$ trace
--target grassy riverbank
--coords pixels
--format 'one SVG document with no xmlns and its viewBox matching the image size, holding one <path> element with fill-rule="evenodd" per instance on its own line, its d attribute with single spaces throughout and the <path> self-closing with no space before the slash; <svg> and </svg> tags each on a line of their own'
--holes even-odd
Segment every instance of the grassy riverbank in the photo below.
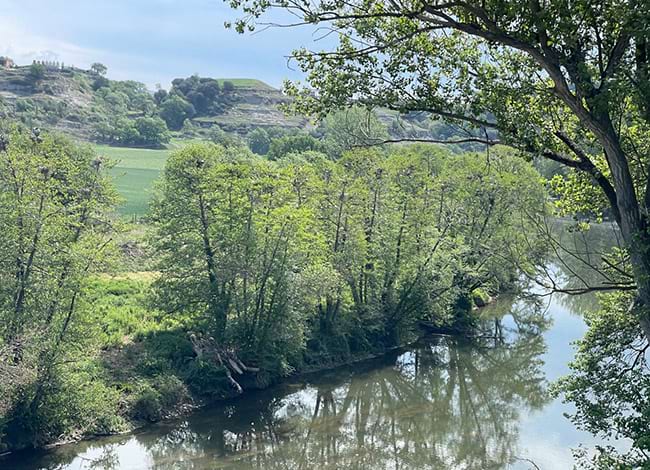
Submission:
<svg viewBox="0 0 650 470">
<path fill-rule="evenodd" d="M 245 395 L 249 391 L 268 387 L 290 376 L 334 368 L 379 356 L 397 347 L 377 344 L 360 351 L 352 348 L 343 337 L 332 339 L 321 338 L 311 345 L 317 349 L 307 348 L 299 362 L 290 365 L 291 373 L 283 375 L 267 371 L 246 374 L 235 377 L 244 388 L 243 394 L 237 391 L 228 380 L 225 368 L 211 361 L 198 358 L 191 341 L 192 318 L 180 316 L 171 319 L 153 308 L 148 293 L 158 274 L 150 271 L 132 272 L 95 276 L 87 282 L 85 296 L 94 306 L 93 318 L 88 320 L 94 323 L 93 332 L 94 354 L 79 357 L 74 373 L 66 378 L 71 384 L 84 383 L 84 388 L 69 389 L 66 398 L 79 412 L 54 445 L 72 442 L 88 438 L 128 432 L 154 422 L 186 414 L 208 403 Z M 3 447 L 0 451 L 20 450 L 30 443 L 16 440 L 15 447 Z M 6 436 L 9 443 L 21 435 Z M 414 331 L 410 338 L 415 340 L 419 335 Z"/>
</svg>

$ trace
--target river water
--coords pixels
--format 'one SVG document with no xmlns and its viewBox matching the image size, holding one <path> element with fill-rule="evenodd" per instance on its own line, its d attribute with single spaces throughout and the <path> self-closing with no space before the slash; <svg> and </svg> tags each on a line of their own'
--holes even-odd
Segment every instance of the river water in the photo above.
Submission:
<svg viewBox="0 0 650 470">
<path fill-rule="evenodd" d="M 571 407 L 549 397 L 547 385 L 567 372 L 574 353 L 572 342 L 581 337 L 586 328 L 579 312 L 590 307 L 589 300 L 555 296 L 535 302 L 501 300 L 482 312 L 481 338 L 470 341 L 445 336 L 429 337 L 409 347 L 363 363 L 305 377 L 199 411 L 187 418 L 156 424 L 133 434 L 99 439 L 32 454 L 19 454 L 0 463 L 0 468 L 21 470 L 46 469 L 320 469 L 567 469 L 573 466 L 571 447 L 599 444 L 591 435 L 578 431 L 564 415 Z"/>
</svg>

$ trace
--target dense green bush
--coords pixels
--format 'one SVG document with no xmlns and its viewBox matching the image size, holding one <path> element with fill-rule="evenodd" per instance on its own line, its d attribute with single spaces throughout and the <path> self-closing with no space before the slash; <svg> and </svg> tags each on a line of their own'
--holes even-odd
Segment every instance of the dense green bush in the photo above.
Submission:
<svg viewBox="0 0 650 470">
<path fill-rule="evenodd" d="M 226 371 L 223 366 L 219 366 L 210 361 L 196 360 L 190 364 L 187 370 L 186 381 L 190 389 L 195 393 L 205 396 L 209 396 L 214 398 L 226 396 L 229 392 L 231 388 L 226 375 Z"/>
<path fill-rule="evenodd" d="M 304 133 L 298 133 L 296 134 L 285 135 L 272 139 L 269 145 L 268 156 L 269 160 L 278 160 L 289 154 L 298 154 L 307 151 L 325 152 L 325 147 L 322 142 L 308 134 Z"/>
</svg>

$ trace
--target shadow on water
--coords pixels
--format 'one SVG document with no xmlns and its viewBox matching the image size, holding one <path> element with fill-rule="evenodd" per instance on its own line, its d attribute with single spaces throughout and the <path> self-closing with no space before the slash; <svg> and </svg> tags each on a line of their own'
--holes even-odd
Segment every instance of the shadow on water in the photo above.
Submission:
<svg viewBox="0 0 650 470">
<path fill-rule="evenodd" d="M 541 410 L 549 403 L 543 357 L 546 351 L 543 333 L 551 326 L 548 314 L 528 304 L 507 302 L 505 315 L 497 309 L 484 312 L 480 337 L 470 342 L 450 337 L 433 337 L 379 359 L 321 374 L 305 377 L 301 381 L 246 395 L 240 399 L 202 410 L 186 419 L 150 427 L 141 432 L 67 446 L 29 457 L 17 456 L 5 468 L 27 469 L 132 468 L 187 469 L 313 469 L 414 469 L 508 469 L 520 456 L 519 439 L 522 416 Z"/>
</svg>

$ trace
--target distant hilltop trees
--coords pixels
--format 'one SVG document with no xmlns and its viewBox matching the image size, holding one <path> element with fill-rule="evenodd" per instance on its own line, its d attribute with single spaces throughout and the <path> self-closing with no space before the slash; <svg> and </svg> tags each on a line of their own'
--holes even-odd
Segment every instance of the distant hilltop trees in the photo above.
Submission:
<svg viewBox="0 0 650 470">
<path fill-rule="evenodd" d="M 68 67 L 62 62 L 46 60 L 34 60 L 31 65 L 41 65 L 47 70 L 53 71 L 71 69 L 75 67 Z"/>
</svg>

